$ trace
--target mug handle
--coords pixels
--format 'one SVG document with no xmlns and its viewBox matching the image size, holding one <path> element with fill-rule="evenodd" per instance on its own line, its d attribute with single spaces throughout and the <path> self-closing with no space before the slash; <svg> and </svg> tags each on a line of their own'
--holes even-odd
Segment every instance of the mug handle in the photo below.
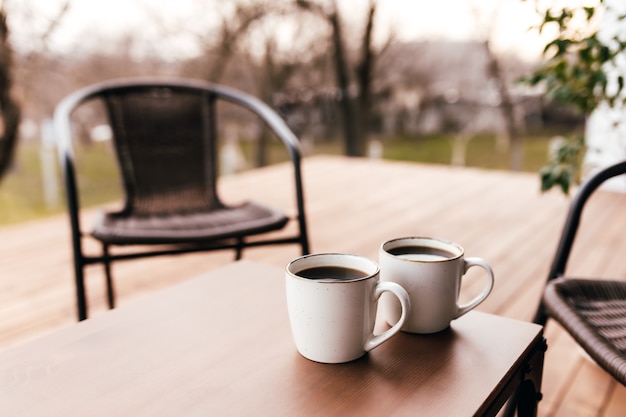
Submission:
<svg viewBox="0 0 626 417">
<path fill-rule="evenodd" d="M 464 259 L 464 270 L 463 274 L 465 275 L 470 268 L 474 266 L 478 266 L 482 268 L 487 272 L 488 278 L 487 284 L 481 293 L 469 302 L 458 307 L 458 310 L 455 318 L 458 318 L 471 310 L 477 306 L 485 300 L 492 290 L 495 282 L 493 270 L 487 262 L 481 258 L 474 257 L 470 257 Z"/>
<path fill-rule="evenodd" d="M 391 328 L 378 335 L 370 335 L 364 346 L 364 351 L 367 352 L 380 345 L 398 332 L 404 324 L 408 316 L 410 308 L 410 300 L 408 294 L 404 288 L 397 283 L 386 281 L 379 281 L 376 285 L 373 297 L 376 302 L 384 292 L 389 292 L 396 296 L 400 302 L 402 310 L 400 318 Z"/>
</svg>

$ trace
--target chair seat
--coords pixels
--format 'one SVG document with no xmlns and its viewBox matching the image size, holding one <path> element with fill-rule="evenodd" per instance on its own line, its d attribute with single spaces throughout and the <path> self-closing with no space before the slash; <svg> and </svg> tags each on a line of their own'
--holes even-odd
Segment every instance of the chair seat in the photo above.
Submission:
<svg viewBox="0 0 626 417">
<path fill-rule="evenodd" d="M 125 245 L 134 244 L 167 244 L 184 243 L 233 238 L 245 235 L 255 234 L 282 229 L 289 220 L 283 213 L 277 211 L 253 202 L 247 202 L 237 206 L 231 206 L 205 212 L 164 215 L 142 216 L 129 216 L 121 212 L 103 212 L 96 221 L 92 233 L 93 237 L 107 244 Z"/>
<path fill-rule="evenodd" d="M 595 361 L 621 383 L 626 385 L 626 282 L 607 280 L 596 280 L 560 278 L 551 282 L 546 288 L 544 295 L 544 303 L 551 316 L 559 322 L 574 338 Z"/>
</svg>

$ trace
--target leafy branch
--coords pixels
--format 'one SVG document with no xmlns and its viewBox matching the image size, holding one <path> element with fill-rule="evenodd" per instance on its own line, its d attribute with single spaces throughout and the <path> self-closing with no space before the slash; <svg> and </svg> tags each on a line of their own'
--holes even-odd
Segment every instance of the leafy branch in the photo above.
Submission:
<svg viewBox="0 0 626 417">
<path fill-rule="evenodd" d="M 547 61 L 522 81 L 532 85 L 543 85 L 546 92 L 546 99 L 575 109 L 586 116 L 603 103 L 613 107 L 624 102 L 621 94 L 624 87 L 624 78 L 621 74 L 612 80 L 607 73 L 607 68 L 615 63 L 616 57 L 625 51 L 626 43 L 616 35 L 606 40 L 599 35 L 598 23 L 610 7 L 602 0 L 596 0 L 595 5 L 557 8 L 548 8 L 543 14 L 543 19 L 537 30 L 541 33 L 547 28 L 556 28 L 556 35 L 545 47 L 543 53 Z M 572 183 L 579 182 L 582 157 L 586 150 L 584 139 L 574 138 L 562 144 L 562 148 L 553 153 L 547 165 L 541 169 L 542 190 L 546 191 L 558 184 L 566 195 Z"/>
</svg>

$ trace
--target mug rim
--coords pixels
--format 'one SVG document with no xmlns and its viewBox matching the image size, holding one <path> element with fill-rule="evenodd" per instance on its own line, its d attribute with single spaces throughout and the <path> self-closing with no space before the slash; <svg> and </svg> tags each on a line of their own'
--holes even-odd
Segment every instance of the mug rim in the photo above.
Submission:
<svg viewBox="0 0 626 417">
<path fill-rule="evenodd" d="M 454 261 L 464 256 L 464 249 L 460 244 L 447 240 L 433 237 L 413 236 L 408 236 L 406 237 L 402 237 L 390 239 L 382 243 L 380 247 L 381 252 L 395 259 L 408 262 L 423 263 L 433 263 Z M 404 247 L 402 246 L 422 247 L 426 247 L 443 250 L 449 252 L 452 256 L 444 259 L 420 260 L 404 258 L 390 253 L 389 250 L 398 247 Z M 428 242 L 437 242 L 439 245 L 430 245 L 426 243 L 420 245 L 408 243 L 417 241 Z M 398 243 L 401 241 L 407 242 L 407 244 L 394 246 L 391 248 L 387 247 Z M 442 245 L 453 248 L 453 250 L 441 249 L 440 245 Z"/>
<path fill-rule="evenodd" d="M 324 253 L 318 253 L 303 255 L 293 259 L 286 265 L 285 270 L 288 276 L 305 282 L 329 284 L 346 284 L 371 279 L 379 275 L 380 267 L 377 262 L 363 256 L 349 253 L 329 252 Z M 340 267 L 355 269 L 366 274 L 365 276 L 351 279 L 312 279 L 299 276 L 298 273 L 303 270 L 316 267 L 317 266 Z M 302 262 L 315 258 L 323 258 L 321 257 L 340 258 L 349 258 L 367 263 L 374 268 L 373 272 L 369 272 L 363 268 L 330 263 L 317 265 L 311 265 L 294 272 L 290 269 L 293 265 Z"/>
</svg>

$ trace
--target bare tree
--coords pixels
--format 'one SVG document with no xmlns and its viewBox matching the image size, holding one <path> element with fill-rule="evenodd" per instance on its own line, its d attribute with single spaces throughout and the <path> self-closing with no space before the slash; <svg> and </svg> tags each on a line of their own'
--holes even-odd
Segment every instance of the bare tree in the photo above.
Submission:
<svg viewBox="0 0 626 417">
<path fill-rule="evenodd" d="M 174 38 L 182 33 L 193 39 L 197 45 L 200 52 L 199 57 L 186 60 L 182 75 L 200 78 L 213 82 L 222 82 L 227 68 L 232 59 L 240 55 L 240 45 L 256 24 L 262 22 L 266 16 L 276 9 L 280 8 L 281 2 L 262 0 L 234 0 L 230 1 L 210 0 L 197 0 L 193 3 L 194 9 L 194 15 L 201 24 L 190 27 L 188 20 L 170 21 L 166 20 L 159 7 L 150 3 L 146 3 L 145 12 L 150 17 L 151 21 L 160 32 L 163 39 Z"/>
<path fill-rule="evenodd" d="M 0 135 L 0 179 L 4 176 L 10 165 L 16 147 L 19 123 L 21 114 L 19 106 L 12 96 L 12 90 L 13 82 L 12 78 L 13 60 L 12 51 L 9 40 L 9 30 L 7 24 L 6 13 L 0 2 L 0 110 L 3 130 Z"/>
<path fill-rule="evenodd" d="M 521 171 L 523 166 L 523 150 L 522 146 L 523 138 L 523 128 L 517 121 L 515 103 L 509 89 L 509 85 L 500 61 L 492 49 L 490 40 L 486 39 L 483 44 L 489 60 L 487 70 L 491 79 L 495 80 L 497 85 L 500 97 L 500 107 L 505 123 L 506 134 L 509 143 L 510 161 L 510 169 L 514 171 Z"/>
<path fill-rule="evenodd" d="M 267 5 L 260 3 L 248 3 L 237 5 L 233 16 L 223 16 L 216 47 L 214 53 L 218 59 L 214 61 L 207 74 L 207 80 L 215 82 L 220 80 L 230 59 L 235 52 L 236 46 L 240 39 L 249 29 L 251 25 L 264 17 L 267 12 Z"/>
<path fill-rule="evenodd" d="M 258 93 L 261 99 L 267 103 L 271 103 L 273 94 L 279 91 L 284 91 L 291 77 L 298 65 L 297 60 L 282 61 L 278 58 L 276 40 L 270 37 L 265 40 L 265 46 L 260 71 L 256 71 L 256 78 Z M 267 145 L 269 138 L 269 131 L 263 127 L 260 132 L 257 145 L 256 166 L 264 166 L 268 164 Z"/>
<path fill-rule="evenodd" d="M 374 20 L 376 12 L 376 1 L 370 0 L 368 10 L 365 29 L 362 37 L 361 50 L 361 57 L 356 69 L 359 94 L 358 99 L 358 108 L 359 124 L 358 128 L 359 136 L 359 142 L 358 146 L 355 150 L 360 155 L 364 155 L 366 151 L 367 141 L 367 135 L 370 123 L 370 117 L 372 102 L 372 82 L 376 53 L 373 49 L 372 37 L 373 37 Z"/>
<path fill-rule="evenodd" d="M 346 156 L 360 156 L 365 155 L 371 103 L 371 87 L 372 75 L 376 54 L 372 46 L 372 36 L 376 12 L 376 0 L 370 0 L 365 28 L 361 38 L 361 52 L 359 61 L 356 66 L 357 82 L 353 82 L 353 71 L 350 65 L 344 34 L 344 27 L 338 11 L 336 0 L 332 1 L 329 7 L 325 7 L 317 3 L 307 0 L 296 0 L 296 4 L 301 8 L 314 13 L 327 21 L 331 29 L 330 41 L 333 48 L 334 63 L 337 83 L 340 95 L 339 102 L 343 117 L 343 125 Z M 356 95 L 353 89 L 352 85 L 356 85 Z"/>
<path fill-rule="evenodd" d="M 502 64 L 498 56 L 493 50 L 494 24 L 497 20 L 497 16 L 501 2 L 498 2 L 496 8 L 492 11 L 492 15 L 486 18 L 488 23 L 482 25 L 485 28 L 482 42 L 487 58 L 487 66 L 486 71 L 489 78 L 495 81 L 500 98 L 500 108 L 504 121 L 506 138 L 510 155 L 510 169 L 514 171 L 518 171 L 522 170 L 523 164 L 523 150 L 522 146 L 523 136 L 523 129 L 518 122 L 516 115 L 516 106 L 509 87 L 509 82 Z M 474 8 L 474 15 L 478 23 L 478 12 Z"/>
<path fill-rule="evenodd" d="M 226 2 L 198 0 L 197 16 L 211 16 L 205 20 L 207 25 L 194 29 L 190 29 L 185 21 L 168 27 L 162 20 L 162 16 L 149 8 L 145 11 L 152 16 L 152 21 L 159 27 L 165 38 L 185 31 L 194 37 L 201 51 L 202 56 L 198 59 L 193 58 L 185 71 L 212 82 L 221 82 L 227 67 L 232 58 L 238 54 L 238 48 L 241 42 L 255 24 L 262 21 L 275 6 L 263 0 L 256 0 L 252 1 L 242 0 Z M 217 19 L 217 23 L 211 21 Z"/>
<path fill-rule="evenodd" d="M 55 60 L 59 58 L 51 53 L 50 42 L 61 26 L 71 6 L 71 0 L 63 0 L 51 16 L 38 16 L 38 11 L 32 2 L 11 2 L 11 25 L 20 25 L 20 30 L 22 37 L 22 49 L 16 59 L 16 85 L 19 85 L 23 103 L 24 117 L 29 116 L 37 120 L 49 116 L 58 97 L 53 97 L 49 90 L 54 90 L 60 84 L 57 71 L 53 70 Z M 49 77 L 56 77 L 55 82 L 51 83 Z M 47 86 L 44 90 L 41 85 Z"/>
</svg>

